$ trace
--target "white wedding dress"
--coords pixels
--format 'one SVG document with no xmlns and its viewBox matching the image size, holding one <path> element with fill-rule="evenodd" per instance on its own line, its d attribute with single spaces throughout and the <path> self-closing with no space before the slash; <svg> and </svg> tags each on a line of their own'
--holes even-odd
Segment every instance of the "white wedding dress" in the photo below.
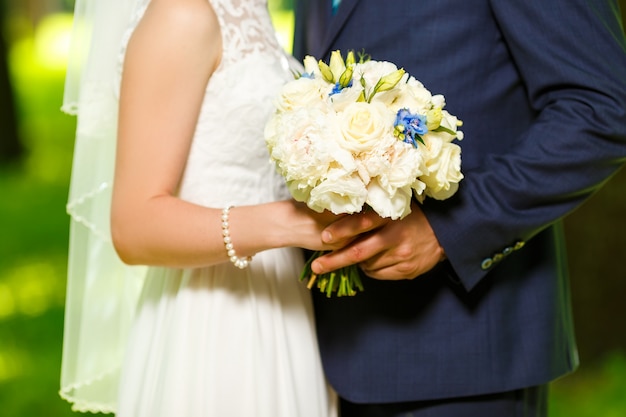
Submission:
<svg viewBox="0 0 626 417">
<path fill-rule="evenodd" d="M 198 269 L 149 268 L 126 350 L 119 388 L 118 417 L 306 417 L 335 416 L 335 398 L 325 382 L 318 353 L 309 292 L 298 279 L 303 263 L 303 255 L 299 249 L 281 249 L 257 253 L 248 269 L 240 270 L 229 263 Z M 263 136 L 264 125 L 272 109 L 272 101 L 281 85 L 292 78 L 288 58 L 278 43 L 268 14 L 266 0 L 209 0 L 220 21 L 223 41 L 223 59 L 209 83 L 180 190 L 181 199 L 214 208 L 254 204 L 289 198 L 285 185 L 270 163 Z M 138 10 L 135 21 L 140 21 L 143 10 Z"/>
</svg>

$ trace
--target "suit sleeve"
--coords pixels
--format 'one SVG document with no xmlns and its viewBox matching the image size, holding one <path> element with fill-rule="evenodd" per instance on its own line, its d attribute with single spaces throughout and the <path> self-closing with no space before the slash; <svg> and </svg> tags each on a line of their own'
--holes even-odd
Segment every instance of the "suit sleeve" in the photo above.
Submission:
<svg viewBox="0 0 626 417">
<path fill-rule="evenodd" d="M 620 168 L 626 158 L 626 49 L 616 1 L 570 0 L 529 1 L 525 0 L 492 0 L 490 7 L 535 115 L 523 131 L 510 141 L 507 151 L 484 155 L 484 161 L 478 167 L 466 172 L 457 195 L 445 202 L 426 202 L 424 210 L 456 274 L 466 289 L 470 290 L 503 259 L 519 249 L 534 236 L 575 209 L 597 190 Z"/>
</svg>

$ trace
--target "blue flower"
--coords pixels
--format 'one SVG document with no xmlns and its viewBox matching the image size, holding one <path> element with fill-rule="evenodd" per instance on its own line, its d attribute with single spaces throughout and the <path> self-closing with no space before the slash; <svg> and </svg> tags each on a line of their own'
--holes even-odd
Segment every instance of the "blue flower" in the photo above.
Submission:
<svg viewBox="0 0 626 417">
<path fill-rule="evenodd" d="M 330 96 L 340 93 L 344 88 L 352 87 L 353 83 L 351 79 L 348 84 L 346 86 L 342 86 L 340 82 L 335 83 L 335 84 L 332 90 L 329 95 Z"/>
<path fill-rule="evenodd" d="M 418 114 L 412 114 L 408 109 L 404 108 L 398 111 L 394 125 L 394 134 L 401 140 L 416 147 L 418 141 L 423 143 L 421 136 L 427 133 L 428 129 L 426 123 L 426 117 Z"/>
<path fill-rule="evenodd" d="M 305 72 L 300 75 L 300 77 L 310 79 L 315 79 L 315 74 L 312 72 L 308 72 L 310 73 Z"/>
</svg>

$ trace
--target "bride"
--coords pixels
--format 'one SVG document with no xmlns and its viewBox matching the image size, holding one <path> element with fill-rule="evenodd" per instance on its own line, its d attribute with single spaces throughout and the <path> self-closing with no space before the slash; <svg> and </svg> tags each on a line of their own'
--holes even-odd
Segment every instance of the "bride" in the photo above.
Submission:
<svg viewBox="0 0 626 417">
<path fill-rule="evenodd" d="M 301 249 L 326 250 L 340 247 L 321 244 L 320 231 L 335 219 L 330 213 L 318 214 L 291 200 L 282 180 L 270 164 L 262 133 L 278 88 L 292 77 L 289 60 L 275 38 L 265 0 L 78 0 L 76 7 L 74 58 L 69 67 L 64 110 L 79 115 L 69 208 L 72 222 L 61 395 L 72 403 L 75 410 L 116 413 L 119 417 L 214 416 L 322 417 L 335 415 L 334 396 L 326 384 L 319 359 L 308 290 L 297 280 L 303 264 Z"/>
</svg>

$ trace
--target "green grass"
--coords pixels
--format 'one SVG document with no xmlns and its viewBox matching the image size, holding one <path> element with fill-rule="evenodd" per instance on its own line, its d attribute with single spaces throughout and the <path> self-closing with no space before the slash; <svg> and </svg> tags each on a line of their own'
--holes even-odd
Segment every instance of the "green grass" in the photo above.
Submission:
<svg viewBox="0 0 626 417">
<path fill-rule="evenodd" d="M 587 366 L 583 365 L 579 371 L 552 384 L 550 402 L 550 416 L 555 417 L 622 417 L 626 415 L 626 356 L 622 350 L 608 355 L 595 366 Z"/>
<path fill-rule="evenodd" d="M 68 223 L 64 205 L 67 197 L 75 121 L 58 110 L 61 104 L 63 72 L 54 61 L 38 55 L 38 44 L 44 40 L 25 39 L 13 47 L 11 56 L 12 70 L 18 99 L 21 131 L 29 152 L 22 166 L 12 168 L 0 167 L 0 319 L 0 414 L 4 417 L 51 417 L 76 416 L 57 395 L 60 371 Z M 550 407 L 552 417 L 616 417 L 626 414 L 626 357 L 623 350 L 593 364 L 584 363 L 580 371 L 553 384 Z"/>
</svg>

